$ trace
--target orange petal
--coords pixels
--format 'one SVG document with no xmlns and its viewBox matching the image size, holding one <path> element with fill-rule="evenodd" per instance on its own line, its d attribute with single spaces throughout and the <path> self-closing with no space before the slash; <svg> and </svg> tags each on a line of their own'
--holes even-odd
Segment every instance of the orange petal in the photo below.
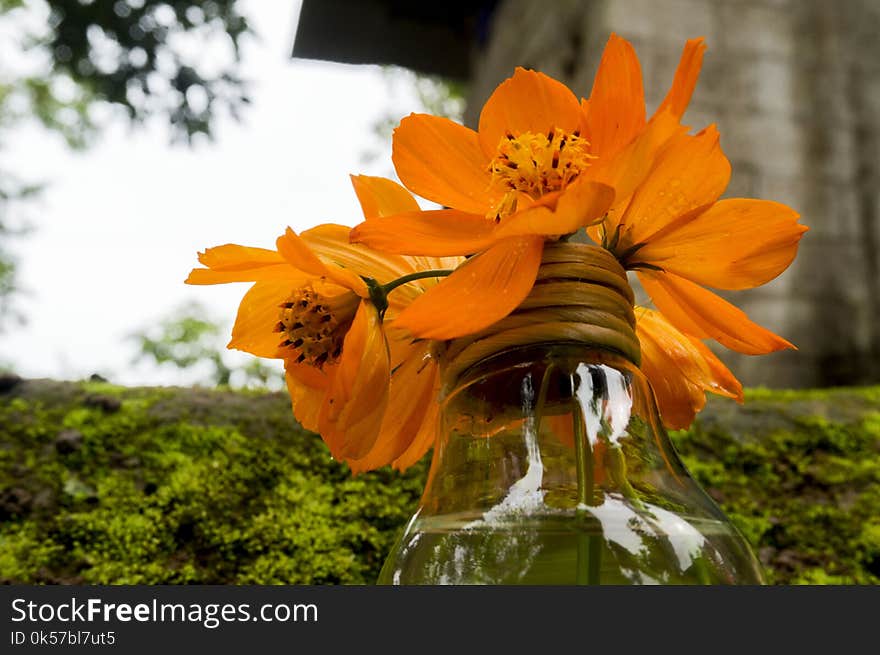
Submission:
<svg viewBox="0 0 880 655">
<path fill-rule="evenodd" d="M 764 354 L 796 346 L 748 319 L 745 313 L 713 293 L 685 279 L 673 274 L 639 270 L 638 277 L 659 311 L 679 330 L 699 339 L 712 338 L 728 348 L 746 354 Z"/>
<path fill-rule="evenodd" d="M 292 279 L 301 278 L 302 274 L 289 266 L 281 255 L 277 251 L 231 244 L 227 244 L 207 249 L 198 255 L 198 261 L 208 268 L 194 268 L 185 282 L 189 284 L 210 284 L 277 279 Z"/>
<path fill-rule="evenodd" d="M 664 145 L 677 134 L 684 134 L 685 128 L 679 125 L 670 112 L 667 111 L 656 117 L 638 137 L 620 151 L 610 156 L 601 158 L 593 163 L 586 171 L 586 178 L 613 187 L 616 193 L 613 205 L 605 222 L 605 229 L 610 233 L 614 233 L 621 214 L 626 208 L 626 202 L 649 173 Z"/>
<path fill-rule="evenodd" d="M 788 267 L 796 255 L 799 240 L 808 228 L 797 223 L 798 214 L 789 207 L 776 202 L 751 199 L 727 199 L 715 203 L 706 211 L 690 213 L 653 236 L 646 245 L 634 255 L 630 265 L 634 267 L 640 262 L 646 262 L 700 284 L 723 289 L 745 289 L 761 285 L 776 277 Z"/>
<path fill-rule="evenodd" d="M 645 126 L 645 103 L 641 69 L 635 52 L 630 42 L 612 33 L 604 50 L 594 82 L 589 101 L 589 113 L 587 117 L 587 137 L 590 141 L 592 152 L 602 157 L 611 155 L 620 150 L 635 138 Z"/>
<path fill-rule="evenodd" d="M 497 231 L 497 238 L 501 238 L 520 235 L 561 235 L 573 233 L 604 214 L 610 206 L 615 196 L 615 190 L 607 185 L 585 180 L 579 180 L 566 188 L 559 197 L 554 210 L 541 204 L 516 213 L 502 221 Z"/>
<path fill-rule="evenodd" d="M 370 303 L 362 301 L 343 343 L 342 355 L 332 377 L 319 416 L 319 430 L 334 457 L 345 460 L 354 460 L 364 457 L 375 444 L 387 402 L 390 371 L 388 350 L 377 311 Z"/>
<path fill-rule="evenodd" d="M 274 358 L 280 357 L 278 345 L 284 340 L 283 334 L 274 330 L 280 319 L 280 305 L 289 297 L 294 288 L 289 282 L 261 281 L 254 284 L 241 301 L 232 333 L 232 337 L 227 347 L 248 352 L 259 357 Z"/>
<path fill-rule="evenodd" d="M 425 256 L 421 257 L 415 256 L 406 256 L 405 258 L 410 262 L 414 271 L 441 270 L 453 270 L 463 263 L 465 258 L 461 256 L 433 257 Z M 417 294 L 426 291 L 440 282 L 442 278 L 424 278 L 419 280 L 415 280 L 404 286 L 416 289 Z"/>
<path fill-rule="evenodd" d="M 318 421 L 319 413 L 326 391 L 326 376 L 319 370 L 303 364 L 298 365 L 290 360 L 285 360 L 285 380 L 291 400 L 294 415 L 299 423 L 307 430 L 314 432 L 318 432 Z M 319 375 L 324 385 L 315 385 L 303 382 L 303 378 L 312 378 Z"/>
<path fill-rule="evenodd" d="M 718 131 L 711 126 L 696 136 L 680 135 L 669 141 L 658 158 L 655 166 L 635 192 L 621 221 L 627 234 L 625 241 L 630 245 L 646 242 L 655 234 L 684 214 L 697 208 L 714 202 L 726 188 L 730 175 L 730 164 L 720 148 Z"/>
<path fill-rule="evenodd" d="M 403 256 L 377 251 L 360 244 L 350 243 L 351 227 L 334 224 L 323 224 L 302 232 L 300 238 L 319 259 L 329 267 L 340 267 L 361 276 L 373 278 L 384 283 L 412 272 L 411 263 Z"/>
<path fill-rule="evenodd" d="M 495 223 L 479 215 L 467 214 L 454 210 L 434 210 L 402 214 L 359 224 L 351 231 L 351 240 L 381 251 L 414 255 L 428 255 L 441 257 L 451 255 L 466 255 L 483 250 L 494 242 Z"/>
<path fill-rule="evenodd" d="M 424 114 L 412 114 L 402 120 L 394 132 L 392 146 L 392 158 L 397 174 L 406 187 L 421 196 L 445 206 L 482 215 L 488 211 L 490 204 L 487 194 L 490 178 L 487 159 L 480 148 L 477 133 L 448 119 Z"/>
<path fill-rule="evenodd" d="M 580 126 L 579 128 L 582 134 L 587 134 L 588 125 L 590 109 L 590 104 L 588 99 L 581 98 L 580 103 L 581 112 L 580 121 Z"/>
<path fill-rule="evenodd" d="M 711 350 L 701 341 L 692 337 L 688 337 L 693 345 L 699 352 L 708 366 L 711 373 L 713 388 L 707 390 L 720 395 L 732 398 L 741 404 L 744 400 L 744 396 L 742 384 Z"/>
<path fill-rule="evenodd" d="M 288 227 L 283 235 L 276 240 L 276 246 L 279 252 L 290 265 L 304 272 L 316 277 L 325 277 L 348 289 L 354 291 L 362 297 L 368 297 L 368 290 L 364 281 L 355 273 L 335 265 L 327 265 L 319 259 L 304 240 Z"/>
<path fill-rule="evenodd" d="M 428 405 L 420 429 L 405 452 L 392 462 L 392 466 L 398 470 L 403 471 L 419 461 L 434 444 L 436 439 L 439 426 L 439 404 L 436 400 L 440 390 L 439 375 L 437 375 L 431 394 L 435 401 Z"/>
<path fill-rule="evenodd" d="M 297 384 L 322 391 L 326 391 L 330 383 L 330 379 L 335 368 L 333 365 L 327 365 L 322 369 L 303 363 L 296 363 L 295 360 L 289 358 L 284 360 L 286 375 Z"/>
<path fill-rule="evenodd" d="M 688 40 L 685 45 L 669 92 L 657 109 L 655 116 L 668 109 L 672 112 L 675 117 L 680 120 L 687 108 L 696 85 L 701 70 L 703 57 L 706 47 L 703 37 Z"/>
<path fill-rule="evenodd" d="M 417 337 L 445 340 L 477 332 L 506 316 L 521 303 L 533 286 L 543 251 L 543 238 L 526 236 L 505 239 L 467 261 L 451 275 L 416 300 L 397 317 L 396 325 L 408 330 Z"/>
<path fill-rule="evenodd" d="M 672 333 L 652 325 L 640 316 L 637 325 L 637 333 L 641 344 L 642 356 L 640 367 L 651 384 L 662 420 L 665 426 L 672 429 L 685 429 L 691 424 L 697 412 L 701 410 L 705 404 L 705 392 L 700 386 L 694 383 L 681 371 L 681 366 L 687 366 L 692 369 L 696 368 L 695 362 L 690 359 L 688 353 L 676 348 L 688 340 L 683 335 L 680 340 L 671 337 Z"/>
<path fill-rule="evenodd" d="M 434 393 L 438 369 L 436 360 L 431 356 L 431 343 L 421 341 L 411 352 L 409 356 L 391 377 L 389 399 L 376 443 L 364 458 L 350 462 L 351 469 L 354 473 L 370 470 L 392 463 L 407 451 L 418 436 L 430 405 L 438 403 Z"/>
<path fill-rule="evenodd" d="M 702 342 L 692 338 L 679 331 L 659 313 L 646 308 L 639 307 L 636 311 L 636 331 L 641 343 L 646 340 L 663 350 L 674 363 L 679 374 L 701 389 L 715 394 L 738 399 L 742 399 L 742 387 L 732 374 Z"/>
<path fill-rule="evenodd" d="M 495 157 L 500 142 L 508 134 L 518 135 L 526 132 L 544 134 L 554 127 L 571 133 L 579 127 L 581 116 L 580 103 L 573 93 L 563 84 L 541 73 L 517 67 L 513 76 L 500 84 L 488 99 L 481 112 L 479 122 L 479 142 L 487 159 Z"/>
<path fill-rule="evenodd" d="M 351 180 L 362 209 L 364 217 L 368 220 L 401 213 L 419 211 L 419 205 L 413 196 L 402 186 L 387 178 L 362 175 L 350 175 Z"/>
</svg>

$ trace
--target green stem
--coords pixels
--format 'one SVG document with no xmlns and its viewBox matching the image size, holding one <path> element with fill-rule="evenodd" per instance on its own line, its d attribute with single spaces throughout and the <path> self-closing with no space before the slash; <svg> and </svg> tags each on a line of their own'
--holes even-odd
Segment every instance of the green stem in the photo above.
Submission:
<svg viewBox="0 0 880 655">
<path fill-rule="evenodd" d="M 624 497 L 631 501 L 635 507 L 640 508 L 643 506 L 638 494 L 631 484 L 628 479 L 625 456 L 621 447 L 619 444 L 612 444 L 608 450 L 609 472 L 612 479 L 619 488 Z"/>
<path fill-rule="evenodd" d="M 594 466 L 593 453 L 584 429 L 585 423 L 580 406 L 576 401 L 573 406 L 574 434 L 577 480 L 577 497 L 579 506 L 593 505 L 594 475 Z"/>
<path fill-rule="evenodd" d="M 600 535 L 590 534 L 583 529 L 589 521 L 591 524 L 595 520 L 586 508 L 595 505 L 594 494 L 594 462 L 593 453 L 585 429 L 585 422 L 580 405 L 575 401 L 573 405 L 573 421 L 577 478 L 577 492 L 578 506 L 576 510 L 578 521 L 576 585 L 598 585 L 600 581 L 600 574 L 602 539 Z"/>
<path fill-rule="evenodd" d="M 448 276 L 454 271 L 450 269 L 436 269 L 430 270 L 420 271 L 405 275 L 381 286 L 381 288 L 386 295 L 396 288 L 400 286 L 416 280 L 428 278 L 443 277 Z"/>
<path fill-rule="evenodd" d="M 540 386 L 535 408 L 535 426 L 534 430 L 536 435 L 540 435 L 540 428 L 545 408 L 551 375 L 556 367 L 555 363 L 550 362 L 548 365 L 542 377 L 541 386 Z"/>
<path fill-rule="evenodd" d="M 388 302 L 387 297 L 389 293 L 398 287 L 418 279 L 442 277 L 450 275 L 453 271 L 450 269 L 438 269 L 436 270 L 430 270 L 420 271 L 405 275 L 390 282 L 384 285 L 379 284 L 375 279 L 365 276 L 361 276 L 368 288 L 371 302 L 376 308 L 379 313 L 380 318 L 384 317 L 384 314 L 388 307 Z"/>
</svg>

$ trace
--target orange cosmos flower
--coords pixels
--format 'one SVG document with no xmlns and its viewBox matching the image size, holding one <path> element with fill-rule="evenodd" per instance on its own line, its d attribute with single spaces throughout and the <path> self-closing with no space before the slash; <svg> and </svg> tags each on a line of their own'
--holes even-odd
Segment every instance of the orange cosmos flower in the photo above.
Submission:
<svg viewBox="0 0 880 655">
<path fill-rule="evenodd" d="M 411 305 L 399 318 L 399 324 L 421 337 L 448 339 L 475 332 L 506 316 L 525 298 L 535 281 L 544 242 L 579 230 L 607 212 L 616 194 L 626 196 L 651 165 L 662 144 L 682 130 L 678 123 L 695 85 L 704 49 L 701 40 L 688 41 L 670 92 L 651 121 L 646 123 L 641 71 L 631 44 L 613 34 L 605 49 L 589 101 L 579 100 L 567 87 L 545 75 L 520 68 L 494 91 L 481 112 L 478 132 L 443 118 L 416 113 L 402 120 L 393 137 L 393 159 L 397 173 L 407 188 L 450 209 L 406 212 L 383 221 L 362 223 L 353 230 L 351 239 L 388 252 L 439 256 L 477 254 L 444 282 Z"/>
<path fill-rule="evenodd" d="M 636 319 L 636 333 L 640 341 L 642 358 L 640 367 L 648 379 L 654 391 L 661 417 L 665 426 L 672 429 L 684 429 L 691 425 L 696 414 L 704 407 L 706 400 L 705 393 L 710 392 L 743 402 L 743 392 L 741 384 L 716 356 L 699 340 L 685 335 L 674 327 L 659 313 L 643 307 L 637 307 L 635 311 Z"/>
<path fill-rule="evenodd" d="M 718 131 L 713 125 L 694 136 L 678 134 L 663 147 L 653 166 L 628 199 L 620 203 L 621 211 L 610 213 L 600 230 L 603 244 L 614 252 L 626 269 L 634 270 L 657 308 L 671 324 L 688 335 L 701 339 L 712 338 L 728 348 L 747 354 L 763 354 L 795 346 L 748 319 L 745 313 L 702 286 L 733 290 L 753 288 L 772 280 L 788 267 L 797 253 L 798 242 L 808 228 L 797 223 L 799 215 L 787 206 L 771 201 L 738 198 L 718 200 L 730 178 L 730 164 L 720 148 Z"/>
<path fill-rule="evenodd" d="M 208 249 L 198 257 L 207 268 L 194 269 L 186 281 L 191 284 L 255 282 L 241 302 L 229 346 L 262 357 L 283 359 L 295 416 L 306 429 L 319 432 L 335 458 L 348 462 L 354 473 L 392 463 L 402 469 L 418 460 L 433 443 L 436 403 L 432 402 L 438 383 L 436 356 L 430 343 L 413 343 L 399 331 L 383 327 L 383 312 L 391 323 L 400 310 L 436 281 L 420 279 L 398 288 L 387 300 L 376 292 L 374 287 L 414 273 L 457 265 L 458 261 L 382 254 L 349 242 L 349 227 L 325 224 L 296 235 L 290 228 L 276 240 L 276 251 L 228 244 Z M 392 181 L 362 177 L 352 179 L 367 219 L 379 218 L 390 211 L 397 213 L 416 204 L 411 195 Z"/>
</svg>

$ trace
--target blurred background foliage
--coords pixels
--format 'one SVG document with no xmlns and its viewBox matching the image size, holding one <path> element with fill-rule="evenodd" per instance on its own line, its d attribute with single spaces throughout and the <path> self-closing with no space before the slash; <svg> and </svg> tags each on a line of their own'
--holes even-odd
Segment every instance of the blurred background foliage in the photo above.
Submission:
<svg viewBox="0 0 880 655">
<path fill-rule="evenodd" d="M 168 122 L 173 140 L 189 142 L 200 134 L 209 138 L 218 115 L 225 112 L 237 118 L 248 99 L 246 82 L 238 75 L 241 39 L 251 31 L 246 18 L 237 12 L 235 0 L 182 1 L 132 0 L 0 0 L 0 20 L 6 25 L 6 35 L 17 43 L 9 44 L 20 60 L 0 71 L 0 158 L 5 133 L 25 121 L 37 121 L 46 129 L 61 136 L 72 148 L 86 148 L 100 132 L 108 114 L 124 114 L 134 127 L 151 118 Z M 13 311 L 12 298 L 19 285 L 15 275 L 15 257 L 8 241 L 31 226 L 24 204 L 37 196 L 45 180 L 19 180 L 0 159 L 0 330 L 22 316 Z M 209 71 L 194 65 L 192 55 L 203 43 L 217 44 L 217 34 L 226 34 L 227 49 L 218 52 Z"/>
<path fill-rule="evenodd" d="M 264 359 L 248 357 L 245 364 L 237 364 L 230 361 L 229 353 L 223 350 L 230 328 L 219 320 L 212 317 L 204 306 L 196 302 L 191 302 L 176 309 L 153 324 L 133 333 L 130 338 L 137 344 L 137 354 L 133 363 L 143 360 L 183 370 L 196 371 L 198 376 L 195 381 L 202 385 L 240 388 L 245 387 L 255 387 L 267 389 L 280 389 L 283 385 L 283 378 L 279 369 L 268 365 Z"/>
</svg>

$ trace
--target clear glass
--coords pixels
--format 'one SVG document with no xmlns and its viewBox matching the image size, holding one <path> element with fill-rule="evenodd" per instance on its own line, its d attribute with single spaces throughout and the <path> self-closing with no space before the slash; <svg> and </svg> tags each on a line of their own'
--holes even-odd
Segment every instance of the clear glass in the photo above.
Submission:
<svg viewBox="0 0 880 655">
<path fill-rule="evenodd" d="M 576 345 L 560 344 L 507 351 L 472 367 L 446 396 L 429 479 L 419 507 L 389 555 L 379 577 L 378 584 L 763 584 L 759 565 L 746 540 L 693 479 L 679 459 L 660 422 L 652 390 L 638 368 L 617 354 Z"/>
</svg>

